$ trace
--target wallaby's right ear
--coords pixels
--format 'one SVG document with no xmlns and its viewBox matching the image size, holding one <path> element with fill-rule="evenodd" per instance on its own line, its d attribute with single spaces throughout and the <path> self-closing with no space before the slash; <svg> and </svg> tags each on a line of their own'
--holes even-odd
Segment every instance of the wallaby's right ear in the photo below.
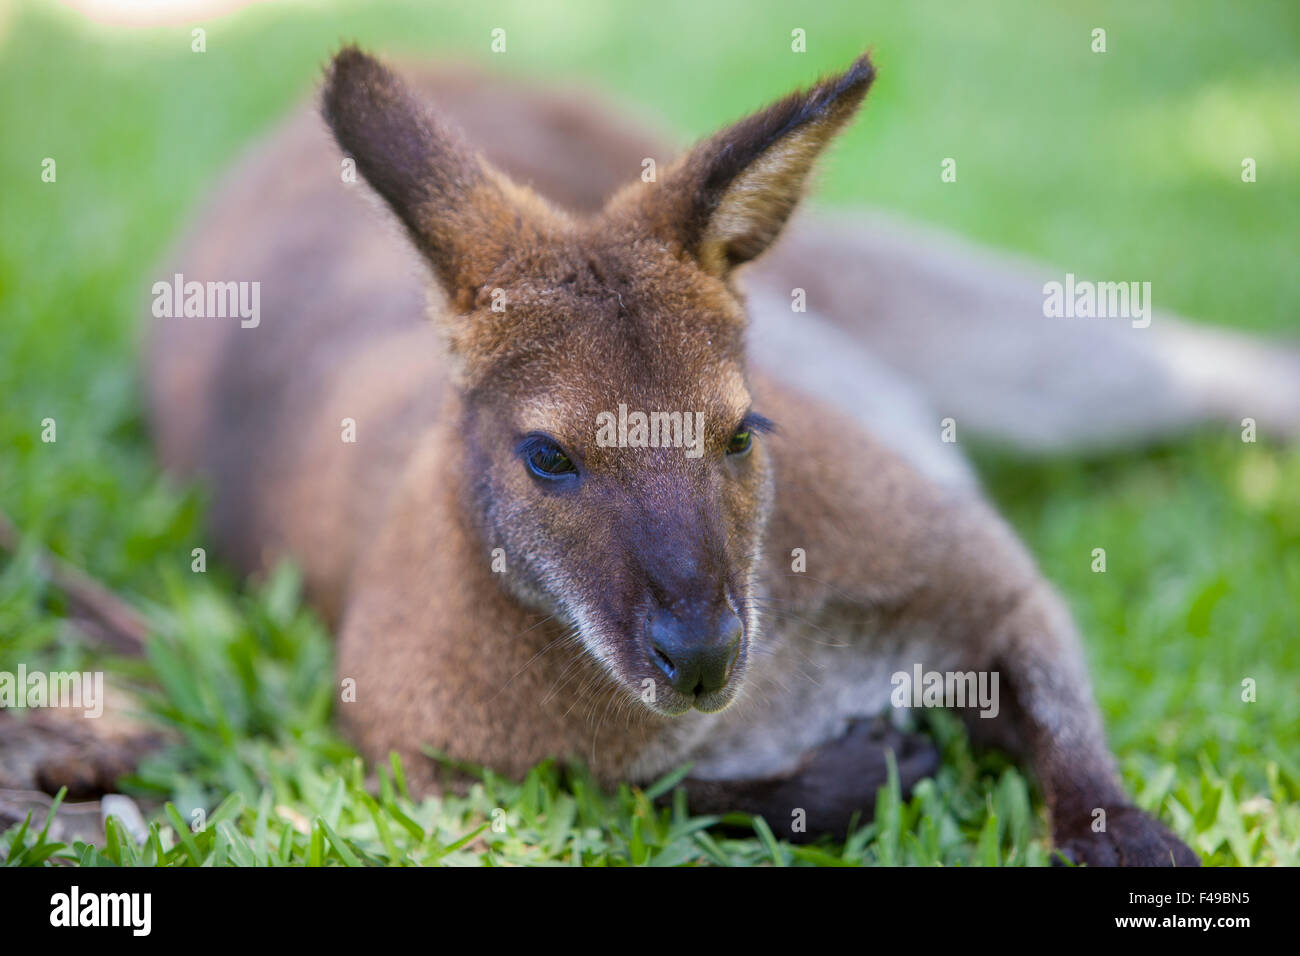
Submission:
<svg viewBox="0 0 1300 956">
<path fill-rule="evenodd" d="M 865 54 L 842 73 L 826 78 L 808 90 L 795 93 L 725 129 L 701 143 L 666 171 L 659 194 L 634 187 L 625 198 L 638 197 L 648 212 L 650 230 L 677 244 L 710 272 L 722 276 L 762 253 L 777 237 L 801 197 L 814 162 L 853 115 L 875 77 L 874 69 Z"/>
<path fill-rule="evenodd" d="M 506 256 L 506 242 L 525 226 L 520 207 L 524 192 L 489 166 L 391 71 L 355 47 L 346 47 L 335 56 L 328 70 L 322 96 L 322 113 L 340 147 L 355 160 L 359 171 L 397 215 L 453 300 L 477 289 Z"/>
</svg>

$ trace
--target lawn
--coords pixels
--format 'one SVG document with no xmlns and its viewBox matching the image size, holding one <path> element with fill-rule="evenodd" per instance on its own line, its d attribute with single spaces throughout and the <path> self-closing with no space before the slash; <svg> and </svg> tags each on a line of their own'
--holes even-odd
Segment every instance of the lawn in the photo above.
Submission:
<svg viewBox="0 0 1300 956">
<path fill-rule="evenodd" d="M 520 785 L 486 774 L 466 797 L 411 801 L 399 766 L 365 767 L 331 728 L 332 650 L 328 634 L 300 600 L 292 567 L 247 584 L 211 562 L 205 574 L 191 573 L 191 548 L 205 545 L 203 491 L 169 484 L 156 469 L 144 423 L 136 351 L 152 270 L 224 164 L 310 89 L 330 50 L 346 37 L 379 51 L 478 59 L 491 69 L 589 82 L 693 137 L 873 48 L 881 72 L 864 114 L 833 155 L 818 185 L 822 205 L 881 205 L 1078 273 L 1151 280 L 1159 306 L 1204 322 L 1294 337 L 1300 327 L 1300 6 L 1265 2 L 1096 3 L 1087 11 L 1038 3 L 833 2 L 797 7 L 771 0 L 607 4 L 589 0 L 474 4 L 380 3 L 262 6 L 206 24 L 206 53 L 192 53 L 190 26 L 109 31 L 51 3 L 0 3 L 0 171 L 0 507 L 26 534 L 145 611 L 155 628 L 145 659 L 111 658 L 68 626 L 66 597 L 42 577 L 33 547 L 0 558 L 0 670 L 102 667 L 145 692 L 149 712 L 178 732 L 175 744 L 121 784 L 150 811 L 151 837 L 140 847 L 112 827 L 106 847 L 41 847 L 41 819 L 0 837 L 0 858 L 34 863 L 49 854 L 90 863 L 596 863 L 1044 864 L 1050 858 L 1042 802 L 1033 782 L 995 754 L 975 755 L 949 719 L 933 721 L 949 759 L 907 802 L 892 791 L 847 842 L 791 848 L 743 817 L 730 827 L 651 804 L 674 783 L 604 795 L 579 770 L 540 766 Z M 1154 450 L 1027 463 L 986 448 L 974 453 L 987 487 L 1069 599 L 1084 633 L 1100 706 L 1128 788 L 1214 865 L 1300 864 L 1300 453 L 1273 443 L 1243 444 L 1236 429 L 1209 430 Z M 488 52 L 493 27 L 507 29 L 507 53 Z M 939 162 L 958 158 L 958 182 L 941 183 Z M 1258 182 L 1241 182 L 1242 157 L 1257 159 Z M 807 31 L 807 53 L 789 52 L 793 28 Z M 1107 53 L 1091 52 L 1093 28 L 1107 30 Z M 1106 573 L 1090 570 L 1093 548 L 1107 549 Z M 56 182 L 41 181 L 44 158 L 57 161 Z M 45 418 L 56 420 L 57 442 L 40 440 Z M 1244 679 L 1255 681 L 1255 700 L 1242 701 Z"/>
</svg>

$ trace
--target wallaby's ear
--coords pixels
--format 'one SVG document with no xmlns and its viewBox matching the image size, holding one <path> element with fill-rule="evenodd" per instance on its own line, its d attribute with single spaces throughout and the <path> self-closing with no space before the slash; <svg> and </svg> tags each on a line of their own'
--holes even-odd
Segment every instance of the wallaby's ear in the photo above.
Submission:
<svg viewBox="0 0 1300 956">
<path fill-rule="evenodd" d="M 720 276 L 763 252 L 774 240 L 799 201 L 812 166 L 825 147 L 852 116 L 873 81 L 875 71 L 865 54 L 842 74 L 825 79 L 806 91 L 799 91 L 725 129 L 696 146 L 664 173 L 661 193 L 651 199 L 653 229 L 682 244 L 707 271 Z"/>
<path fill-rule="evenodd" d="M 359 171 L 397 215 L 453 300 L 473 292 L 506 256 L 506 243 L 527 228 L 526 206 L 542 201 L 514 184 L 479 157 L 455 130 L 447 125 L 390 70 L 355 47 L 346 47 L 335 56 L 328 70 L 322 96 L 322 113 L 340 147 L 355 160 Z"/>
</svg>

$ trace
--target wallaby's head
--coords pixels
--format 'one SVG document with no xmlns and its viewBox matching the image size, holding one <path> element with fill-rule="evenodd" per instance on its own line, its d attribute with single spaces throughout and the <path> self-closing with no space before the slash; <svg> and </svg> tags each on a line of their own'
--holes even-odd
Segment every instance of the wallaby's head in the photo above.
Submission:
<svg viewBox="0 0 1300 956">
<path fill-rule="evenodd" d="M 593 217 L 573 218 L 493 169 L 380 63 L 349 47 L 334 59 L 324 89 L 324 114 L 339 144 L 404 225 L 442 293 L 436 312 L 456 366 L 458 437 L 443 453 L 459 461 L 470 490 L 465 501 L 484 537 L 485 552 L 504 550 L 504 587 L 571 625 L 582 647 L 638 699 L 662 714 L 721 710 L 737 694 L 759 628 L 758 563 L 772 492 L 771 461 L 761 434 L 773 428 L 748 391 L 744 347 L 746 311 L 732 284 L 733 271 L 768 248 L 795 207 L 817 155 L 851 116 L 874 77 L 866 57 L 838 75 L 752 115 L 700 144 L 647 183 L 629 168 L 630 184 Z"/>
</svg>

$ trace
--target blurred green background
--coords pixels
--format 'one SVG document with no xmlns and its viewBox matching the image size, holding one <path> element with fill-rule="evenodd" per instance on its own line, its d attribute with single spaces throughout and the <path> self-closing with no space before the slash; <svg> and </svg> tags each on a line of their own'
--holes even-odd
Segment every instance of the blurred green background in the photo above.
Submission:
<svg viewBox="0 0 1300 956">
<path fill-rule="evenodd" d="M 580 81 L 660 121 L 683 139 L 705 133 L 870 48 L 881 71 L 865 110 L 826 163 L 814 201 L 839 208 L 872 203 L 1081 274 L 1149 279 L 1159 306 L 1205 322 L 1295 336 L 1300 323 L 1300 5 L 1290 2 L 1097 3 L 1061 6 L 1030 2 L 593 2 L 378 3 L 267 4 L 215 19 L 143 28 L 105 27 L 53 2 L 0 2 L 0 507 L 34 538 L 174 624 L 167 648 L 148 664 L 113 662 L 141 685 L 164 687 L 155 709 L 185 729 L 186 746 L 142 774 L 136 789 L 186 805 L 210 804 L 232 789 L 253 802 L 267 785 L 309 815 L 350 758 L 328 731 L 329 642 L 283 581 L 249 592 L 217 570 L 199 580 L 188 572 L 190 548 L 203 539 L 199 493 L 167 486 L 156 474 L 142 417 L 135 349 L 153 268 L 217 174 L 240 149 L 310 91 L 330 51 L 347 39 L 381 52 L 478 60 L 491 70 Z M 1290 449 L 1242 443 L 1231 429 L 1135 454 L 1027 463 L 977 451 L 986 484 L 1071 601 L 1086 637 L 1097 691 L 1128 785 L 1214 863 L 1300 862 L 1300 609 L 1300 456 Z M 934 787 L 839 853 L 882 862 L 1042 862 L 1044 827 L 1008 825 L 1016 772 L 960 752 Z M 19 659 L 71 666 L 89 653 L 62 621 L 63 603 L 26 556 L 0 559 L 0 669 Z M 646 809 L 632 799 L 596 822 L 612 863 L 637 857 L 621 828 Z M 734 862 L 813 859 L 770 847 L 759 837 L 710 844 Z M 482 806 L 420 809 L 451 833 Z M 546 776 L 547 808 L 567 798 L 572 784 Z M 273 696 L 252 674 L 297 673 Z M 1108 573 L 1089 573 L 1090 549 L 1107 546 Z M 941 183 L 938 163 L 957 157 L 958 183 Z M 58 444 L 39 441 L 44 417 L 58 421 Z M 1242 157 L 1258 161 L 1258 182 L 1241 182 Z M 1240 681 L 1258 681 L 1258 702 L 1241 703 Z M 193 26 L 206 28 L 206 53 L 190 52 Z M 490 53 L 490 32 L 506 29 L 507 53 Z M 791 53 L 791 29 L 806 30 L 807 53 Z M 57 183 L 41 182 L 43 158 L 57 160 Z M 1095 27 L 1107 30 L 1107 53 L 1091 52 Z M 573 858 L 563 839 L 546 858 Z M 509 855 L 495 843 L 468 856 Z M 354 821 L 359 846 L 371 825 Z"/>
</svg>

